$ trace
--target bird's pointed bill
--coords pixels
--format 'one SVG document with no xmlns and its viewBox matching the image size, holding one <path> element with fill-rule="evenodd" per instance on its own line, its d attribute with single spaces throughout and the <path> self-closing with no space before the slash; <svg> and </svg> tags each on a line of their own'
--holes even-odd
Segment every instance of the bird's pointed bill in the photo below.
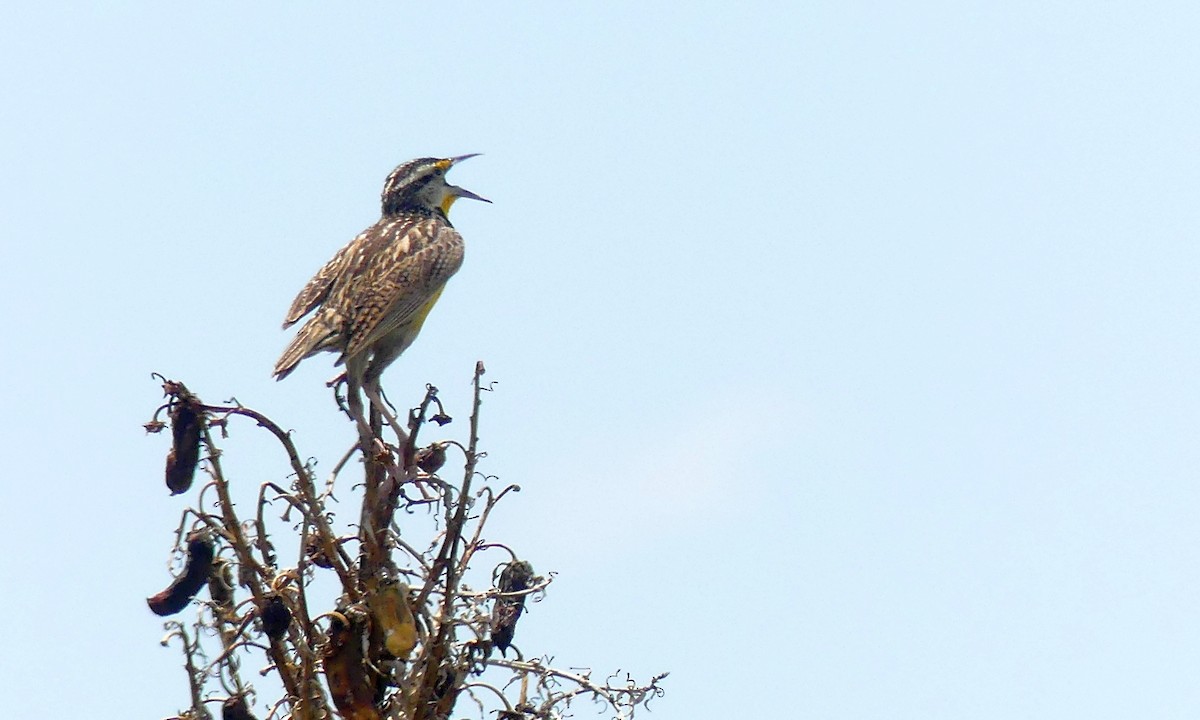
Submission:
<svg viewBox="0 0 1200 720">
<path fill-rule="evenodd" d="M 447 184 L 447 189 L 454 198 L 466 198 L 491 203 L 491 201 L 468 190 L 457 186 Z"/>
<path fill-rule="evenodd" d="M 443 198 L 441 206 L 444 213 L 448 213 L 451 207 L 458 198 L 467 198 L 490 203 L 491 201 L 477 194 L 463 188 L 447 183 L 445 186 L 446 190 L 446 194 Z M 474 158 L 482 153 L 472 153 L 445 159 L 438 163 L 443 166 L 447 169 L 464 160 Z"/>
<path fill-rule="evenodd" d="M 443 213 L 448 213 L 451 207 L 458 198 L 467 198 L 481 201 L 491 203 L 491 201 L 463 188 L 448 184 L 446 186 L 446 193 L 442 201 L 441 206 Z"/>
</svg>

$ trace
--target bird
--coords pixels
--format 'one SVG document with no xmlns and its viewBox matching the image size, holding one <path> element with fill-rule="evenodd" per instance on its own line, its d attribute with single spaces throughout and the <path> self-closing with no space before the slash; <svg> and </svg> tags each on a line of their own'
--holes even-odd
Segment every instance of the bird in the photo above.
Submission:
<svg viewBox="0 0 1200 720">
<path fill-rule="evenodd" d="M 446 181 L 446 173 L 458 163 L 479 153 L 447 158 L 419 158 L 399 165 L 387 177 L 381 195 L 382 217 L 342 248 L 314 275 L 292 302 L 283 324 L 285 330 L 313 312 L 283 352 L 274 367 L 273 374 L 278 381 L 288 376 L 302 360 L 323 352 L 339 353 L 336 365 L 345 365 L 352 403 L 359 387 L 379 406 L 379 382 L 382 372 L 412 344 L 448 281 L 461 267 L 464 253 L 464 239 L 448 220 L 448 212 L 457 199 L 489 200 Z"/>
</svg>

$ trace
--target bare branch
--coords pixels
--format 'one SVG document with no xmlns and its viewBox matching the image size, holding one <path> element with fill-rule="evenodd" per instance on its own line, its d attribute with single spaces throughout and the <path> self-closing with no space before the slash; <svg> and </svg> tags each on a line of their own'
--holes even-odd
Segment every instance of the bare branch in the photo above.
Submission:
<svg viewBox="0 0 1200 720">
<path fill-rule="evenodd" d="M 191 632 L 172 620 L 165 641 L 181 639 L 189 685 L 189 706 L 178 717 L 211 720 L 210 703 L 221 703 L 223 718 L 249 718 L 260 691 L 241 673 L 245 658 L 266 657 L 260 675 L 276 680 L 283 693 L 266 701 L 266 719 L 331 720 L 337 715 L 350 720 L 446 720 L 474 707 L 474 717 L 502 720 L 556 719 L 564 717 L 572 702 L 584 697 L 604 705 L 620 719 L 662 694 L 661 674 L 642 684 L 615 674 L 598 683 L 588 670 L 556 668 L 546 659 L 527 659 L 511 641 L 527 597 L 543 598 L 555 574 L 538 575 L 509 544 L 484 541 L 484 532 L 498 504 L 521 488 L 480 472 L 479 432 L 483 394 L 495 386 L 483 383 L 484 365 L 475 364 L 472 405 L 466 440 L 421 440 L 426 423 L 450 423 L 434 386 L 427 386 L 420 402 L 407 413 L 407 428 L 393 425 L 398 443 L 391 446 L 382 439 L 383 425 L 394 421 L 381 390 L 364 417 L 360 388 L 347 386 L 347 403 L 360 435 L 354 449 L 337 463 L 319 494 L 314 485 L 314 459 L 304 463 L 291 435 L 264 415 L 233 400 L 223 405 L 205 405 L 181 383 L 163 379 L 168 401 L 157 408 L 146 430 L 157 433 L 169 425 L 158 418 L 165 411 L 172 427 L 173 491 L 184 485 L 192 433 L 197 437 L 196 465 L 209 479 L 195 491 L 196 504 L 181 512 L 172 555 L 177 577 L 169 589 L 171 610 L 195 603 L 199 609 Z M 243 523 L 236 513 L 232 481 L 213 429 L 228 437 L 232 417 L 245 417 L 267 431 L 287 456 L 292 483 L 256 482 L 253 518 Z M 363 494 L 357 525 L 336 524 L 334 485 L 356 451 L 363 462 Z M 493 570 L 489 586 L 473 588 L 464 583 L 483 552 L 495 548 L 508 557 Z M 462 451 L 462 474 L 456 483 L 439 476 L 451 447 Z M 322 579 L 336 579 L 336 599 L 329 600 Z M 211 599 L 195 598 L 205 583 Z M 512 659 L 493 656 L 493 650 L 515 654 Z"/>
</svg>

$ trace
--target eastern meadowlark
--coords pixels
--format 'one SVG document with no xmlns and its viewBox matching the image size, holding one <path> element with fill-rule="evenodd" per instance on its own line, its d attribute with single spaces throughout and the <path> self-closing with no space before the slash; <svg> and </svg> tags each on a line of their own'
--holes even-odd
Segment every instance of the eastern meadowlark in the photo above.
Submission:
<svg viewBox="0 0 1200 720">
<path fill-rule="evenodd" d="M 477 154 L 448 158 L 421 158 L 402 164 L 387 177 L 382 194 L 382 218 L 347 244 L 313 277 L 293 301 L 282 327 L 286 328 L 316 310 L 281 355 L 274 368 L 275 377 L 282 380 L 304 359 L 325 351 L 340 353 L 337 364 L 346 364 L 346 375 L 352 393 L 360 386 L 377 403 L 380 373 L 412 344 L 450 277 L 458 270 L 463 260 L 464 241 L 448 220 L 448 210 L 459 197 L 491 202 L 475 194 L 446 182 L 445 175 L 452 166 Z"/>
</svg>

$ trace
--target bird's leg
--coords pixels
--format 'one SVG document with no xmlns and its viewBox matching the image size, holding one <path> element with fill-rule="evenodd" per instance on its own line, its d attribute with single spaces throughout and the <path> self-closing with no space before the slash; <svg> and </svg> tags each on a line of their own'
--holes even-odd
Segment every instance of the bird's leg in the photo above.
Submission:
<svg viewBox="0 0 1200 720">
<path fill-rule="evenodd" d="M 359 384 L 354 382 L 348 382 L 347 395 L 348 413 L 353 421 L 357 424 L 360 437 L 360 446 L 364 453 L 368 452 L 374 438 L 368 420 L 365 416 Z"/>
</svg>

